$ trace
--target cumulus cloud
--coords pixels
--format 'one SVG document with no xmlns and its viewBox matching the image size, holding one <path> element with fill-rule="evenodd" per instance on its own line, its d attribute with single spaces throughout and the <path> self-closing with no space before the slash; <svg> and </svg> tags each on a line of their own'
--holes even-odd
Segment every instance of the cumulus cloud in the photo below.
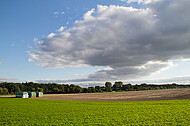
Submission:
<svg viewBox="0 0 190 126">
<path fill-rule="evenodd" d="M 190 59 L 190 7 L 190 1 L 184 0 L 179 1 L 177 0 L 131 0 L 128 2 L 138 2 L 143 4 L 143 9 L 139 9 L 131 7 L 117 6 L 113 5 L 107 6 L 98 5 L 96 9 L 92 9 L 84 14 L 84 19 L 76 21 L 73 27 L 59 34 L 41 39 L 36 46 L 34 50 L 30 52 L 30 56 L 29 61 L 33 61 L 46 68 L 60 68 L 69 67 L 94 66 L 103 66 L 111 68 L 97 71 L 95 73 L 89 74 L 86 78 L 67 80 L 68 81 L 92 81 L 119 80 L 143 77 L 173 66 L 172 61 L 179 59 Z"/>
<path fill-rule="evenodd" d="M 56 35 L 54 33 L 50 33 L 48 36 L 48 38 L 51 38 Z"/>
<path fill-rule="evenodd" d="M 62 26 L 56 31 L 61 32 L 66 28 Z"/>
</svg>

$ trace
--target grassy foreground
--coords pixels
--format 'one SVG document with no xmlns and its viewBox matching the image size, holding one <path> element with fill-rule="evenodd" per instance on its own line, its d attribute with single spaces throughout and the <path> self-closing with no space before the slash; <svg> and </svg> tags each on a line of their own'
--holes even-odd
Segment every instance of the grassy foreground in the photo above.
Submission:
<svg viewBox="0 0 190 126">
<path fill-rule="evenodd" d="M 190 100 L 181 100 L 159 101 L 151 101 L 129 102 L 95 102 L 73 101 L 46 100 L 34 99 L 7 98 L 0 98 L 0 125 L 79 125 L 77 126 L 86 125 L 108 125 L 106 126 L 115 125 L 115 126 L 122 125 L 190 125 Z"/>
</svg>

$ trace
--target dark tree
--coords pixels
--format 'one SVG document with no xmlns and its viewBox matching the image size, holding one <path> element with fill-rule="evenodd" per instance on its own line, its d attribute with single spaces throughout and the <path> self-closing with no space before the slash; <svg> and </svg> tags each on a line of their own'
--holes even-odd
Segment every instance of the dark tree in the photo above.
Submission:
<svg viewBox="0 0 190 126">
<path fill-rule="evenodd" d="M 112 86 L 112 83 L 110 82 L 106 82 L 105 85 L 106 91 L 111 92 L 112 91 L 112 87 L 111 89 Z"/>
<path fill-rule="evenodd" d="M 59 91 L 58 87 L 54 87 L 53 90 L 54 93 L 58 93 Z"/>
<path fill-rule="evenodd" d="M 19 92 L 21 91 L 19 87 L 17 86 L 15 86 L 15 88 L 14 93 Z"/>
<path fill-rule="evenodd" d="M 64 85 L 60 85 L 62 86 L 59 86 L 59 92 L 64 93 L 65 93 L 65 90 Z"/>
<path fill-rule="evenodd" d="M 88 87 L 88 93 L 95 93 L 96 91 L 94 87 Z"/>
<path fill-rule="evenodd" d="M 119 81 L 117 82 L 115 82 L 115 84 L 117 88 L 121 88 L 123 84 L 123 82 Z"/>
<path fill-rule="evenodd" d="M 105 86 L 99 86 L 84 88 L 81 87 L 73 84 L 69 85 L 67 84 L 45 83 L 47 84 L 39 83 L 28 82 L 24 83 L 20 83 L 4 82 L 0 83 L 0 94 L 15 94 L 15 92 L 24 91 L 40 91 L 46 93 L 82 93 L 80 92 L 87 93 L 98 92 L 109 91 L 113 91 L 111 90 L 118 91 L 131 91 L 150 90 L 166 89 L 181 88 L 190 88 L 190 85 L 179 85 L 174 83 L 172 84 L 162 84 L 162 85 L 146 84 L 144 83 L 140 85 L 136 84 L 137 85 L 125 84 L 124 84 L 120 81 L 114 83 L 113 88 L 111 82 L 107 82 L 106 81 Z"/>
<path fill-rule="evenodd" d="M 3 88 L 3 93 L 4 95 L 9 94 L 8 89 L 7 88 Z"/>
<path fill-rule="evenodd" d="M 100 86 L 95 86 L 96 93 L 97 92 L 102 92 L 102 90 Z"/>
<path fill-rule="evenodd" d="M 0 87 L 0 94 L 3 94 L 3 89 L 4 88 Z"/>
<path fill-rule="evenodd" d="M 81 93 L 82 92 L 82 88 L 78 86 L 76 86 L 75 91 L 75 93 Z"/>
<path fill-rule="evenodd" d="M 43 92 L 43 88 L 38 88 L 38 92 Z"/>
<path fill-rule="evenodd" d="M 123 83 L 124 82 L 119 81 L 117 83 L 116 81 L 114 85 L 113 86 L 113 90 L 118 91 L 120 91 L 122 87 Z"/>
</svg>

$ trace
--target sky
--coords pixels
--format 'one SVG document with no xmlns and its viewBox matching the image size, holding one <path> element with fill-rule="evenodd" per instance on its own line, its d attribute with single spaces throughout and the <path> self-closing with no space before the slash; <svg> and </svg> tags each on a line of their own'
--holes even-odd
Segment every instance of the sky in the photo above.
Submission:
<svg viewBox="0 0 190 126">
<path fill-rule="evenodd" d="M 46 83 L 58 83 L 77 84 L 81 86 L 88 86 L 103 85 L 107 80 L 113 83 L 116 81 L 122 81 L 126 83 L 138 84 L 143 83 L 171 83 L 190 84 L 190 14 L 190 0 L 95 0 L 83 0 L 79 1 L 75 0 L 34 0 L 30 1 L 20 0 L 0 0 L 0 82 L 31 82 Z"/>
</svg>

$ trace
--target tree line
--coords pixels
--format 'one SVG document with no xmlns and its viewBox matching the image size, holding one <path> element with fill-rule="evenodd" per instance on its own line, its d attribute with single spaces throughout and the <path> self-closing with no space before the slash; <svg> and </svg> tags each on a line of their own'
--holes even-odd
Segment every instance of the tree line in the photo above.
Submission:
<svg viewBox="0 0 190 126">
<path fill-rule="evenodd" d="M 133 91 L 152 90 L 165 89 L 184 88 L 190 88 L 190 85 L 181 85 L 173 83 L 174 84 L 161 84 L 163 85 L 148 84 L 144 83 L 139 85 L 125 84 L 122 83 L 124 82 L 118 81 L 113 84 L 111 82 L 107 82 L 106 81 L 105 86 L 97 86 L 93 87 L 83 88 L 77 85 L 71 84 L 70 85 L 66 84 L 46 83 L 48 84 L 40 83 L 36 83 L 30 82 L 20 83 L 4 82 L 0 83 L 0 94 L 2 95 L 11 94 L 15 94 L 16 92 L 23 91 L 32 91 L 36 92 L 38 91 L 42 92 L 46 94 L 50 94 L 67 93 L 87 93 L 106 92 L 111 92 L 116 91 L 114 92 L 129 91 Z"/>
</svg>

